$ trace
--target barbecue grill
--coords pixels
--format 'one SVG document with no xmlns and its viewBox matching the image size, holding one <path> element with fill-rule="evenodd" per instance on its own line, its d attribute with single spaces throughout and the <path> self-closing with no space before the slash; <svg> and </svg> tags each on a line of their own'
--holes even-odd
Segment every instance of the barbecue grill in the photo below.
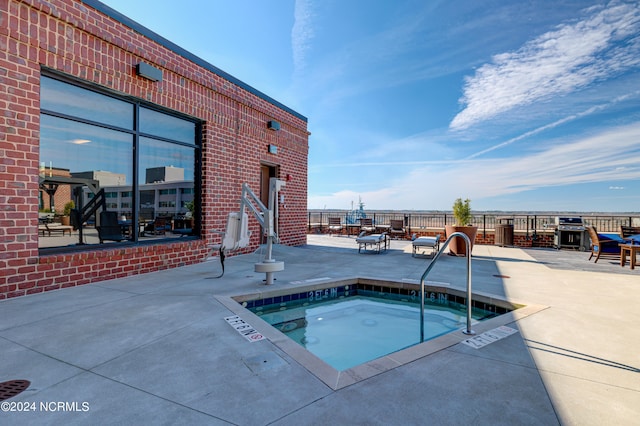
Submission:
<svg viewBox="0 0 640 426">
<path fill-rule="evenodd" d="M 564 248 L 568 248 L 577 249 L 581 251 L 586 251 L 590 249 L 590 238 L 581 217 L 556 217 L 556 225 L 557 225 L 554 236 L 554 244 L 557 249 Z"/>
</svg>

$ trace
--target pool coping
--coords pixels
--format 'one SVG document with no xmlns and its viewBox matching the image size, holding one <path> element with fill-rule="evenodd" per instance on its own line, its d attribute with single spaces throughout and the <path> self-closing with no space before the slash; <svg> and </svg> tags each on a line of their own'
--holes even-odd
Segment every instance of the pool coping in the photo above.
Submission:
<svg viewBox="0 0 640 426">
<path fill-rule="evenodd" d="M 463 342 L 473 336 L 462 333 L 462 329 L 398 351 L 343 371 L 335 369 L 259 317 L 241 305 L 241 301 L 286 295 L 294 289 L 299 292 L 320 290 L 338 286 L 360 284 L 404 288 L 413 288 L 420 283 L 416 280 L 405 280 L 401 281 L 368 277 L 350 277 L 338 279 L 328 279 L 313 284 L 274 289 L 266 286 L 264 291 L 226 296 L 218 295 L 214 297 L 232 312 L 246 321 L 258 332 L 332 389 L 337 390 L 417 360 Z M 492 329 L 512 323 L 548 308 L 547 306 L 526 303 L 483 292 L 473 292 L 473 299 L 499 306 L 517 308 L 513 311 L 479 322 L 474 322 L 473 331 L 478 335 Z M 427 281 L 425 285 L 427 290 L 466 297 L 465 291 L 452 287 L 445 283 Z"/>
</svg>

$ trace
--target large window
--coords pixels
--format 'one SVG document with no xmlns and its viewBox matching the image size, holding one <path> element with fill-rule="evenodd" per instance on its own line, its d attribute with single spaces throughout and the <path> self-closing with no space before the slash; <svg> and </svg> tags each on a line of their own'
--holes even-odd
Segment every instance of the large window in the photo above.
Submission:
<svg viewBox="0 0 640 426">
<path fill-rule="evenodd" d="M 124 242 L 167 239 L 196 234 L 198 216 L 192 207 L 200 203 L 194 198 L 200 185 L 196 170 L 200 161 L 199 126 L 197 121 L 126 98 L 121 98 L 51 76 L 42 76 L 41 81 L 40 177 L 40 248 L 57 247 L 85 244 L 114 243 L 120 236 Z M 99 214 L 105 210 L 117 219 L 118 236 L 105 239 L 106 216 Z M 74 223 L 67 225 L 66 213 L 71 207 L 84 212 L 82 224 Z M 174 232 L 174 223 L 180 223 L 179 232 Z M 90 214 L 93 205 L 99 206 L 94 214 Z M 157 232 L 161 222 L 164 232 Z M 64 230 L 72 226 L 71 235 Z"/>
</svg>

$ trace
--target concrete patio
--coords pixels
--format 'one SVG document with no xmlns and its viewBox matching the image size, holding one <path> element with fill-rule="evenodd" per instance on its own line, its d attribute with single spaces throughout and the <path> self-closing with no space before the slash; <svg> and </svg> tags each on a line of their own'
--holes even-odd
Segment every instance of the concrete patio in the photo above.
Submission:
<svg viewBox="0 0 640 426">
<path fill-rule="evenodd" d="M 229 296 L 265 291 L 264 274 L 254 273 L 254 264 L 262 260 L 263 252 L 227 258 L 224 278 L 214 279 L 221 271 L 217 257 L 201 264 L 14 299 L 0 301 L 0 382 L 22 379 L 32 382 L 27 390 L 1 403 L 0 424 L 104 424 L 311 425 L 467 424 L 517 425 L 636 425 L 640 416 L 640 313 L 640 271 L 622 267 L 614 260 L 588 261 L 589 253 L 476 245 L 472 262 L 473 290 L 544 307 L 540 311 L 508 324 L 517 333 L 478 349 L 459 343 L 336 390 L 322 381 L 272 340 L 249 342 L 223 319 L 233 313 L 222 300 Z M 310 235 L 306 247 L 274 247 L 274 258 L 285 262 L 285 271 L 277 273 L 272 289 L 292 289 L 314 280 L 365 277 L 417 281 L 431 260 L 412 257 L 410 241 L 392 241 L 390 249 L 380 254 L 358 254 L 355 238 Z M 442 255 L 428 279 L 465 289 L 465 259 Z M 264 329 L 253 316 L 247 315 L 255 329 Z"/>
</svg>

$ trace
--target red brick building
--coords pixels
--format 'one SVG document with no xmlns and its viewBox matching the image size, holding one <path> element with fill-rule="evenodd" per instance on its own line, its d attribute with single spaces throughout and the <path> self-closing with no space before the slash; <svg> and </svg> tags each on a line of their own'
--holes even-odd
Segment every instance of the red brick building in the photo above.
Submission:
<svg viewBox="0 0 640 426">
<path fill-rule="evenodd" d="M 270 176 L 286 180 L 278 208 L 278 234 L 283 244 L 300 245 L 306 241 L 308 131 L 305 117 L 95 0 L 0 0 L 0 225 L 0 299 L 7 298 L 201 262 L 208 254 L 207 245 L 221 241 L 217 232 L 224 229 L 228 213 L 240 209 L 241 184 L 246 183 L 265 201 Z M 118 212 L 123 240 L 101 240 L 98 215 L 103 210 Z M 73 199 L 77 207 L 75 230 L 56 233 L 61 207 Z M 253 236 L 249 250 L 260 244 L 258 222 L 251 220 Z"/>
</svg>

